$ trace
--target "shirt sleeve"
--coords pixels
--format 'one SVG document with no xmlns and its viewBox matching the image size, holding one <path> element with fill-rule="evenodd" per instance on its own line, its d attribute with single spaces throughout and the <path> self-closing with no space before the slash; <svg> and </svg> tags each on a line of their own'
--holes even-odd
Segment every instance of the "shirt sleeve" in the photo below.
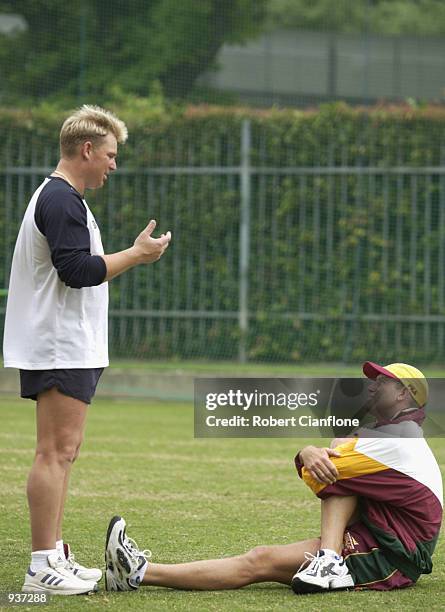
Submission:
<svg viewBox="0 0 445 612">
<path fill-rule="evenodd" d="M 335 450 L 341 453 L 341 457 L 329 457 L 338 470 L 338 478 L 333 484 L 319 483 L 304 466 L 299 469 L 296 461 L 297 470 L 305 483 L 319 498 L 325 498 L 331 495 L 337 495 L 341 496 L 352 495 L 365 496 L 374 499 L 390 500 L 395 492 L 392 472 L 386 464 L 362 452 L 356 450 L 357 438 L 353 438 L 348 442 L 338 445 Z M 392 452 L 398 452 L 394 448 Z M 373 440 L 369 440 L 371 445 Z"/>
<path fill-rule="evenodd" d="M 90 246 L 90 235 L 87 225 L 87 211 L 79 196 L 70 191 L 57 190 L 43 195 L 38 199 L 35 212 L 35 222 L 41 233 L 45 235 L 50 249 L 52 262 L 58 273 L 60 280 L 70 287 L 78 289 L 101 284 L 105 279 L 107 271 L 104 259 L 99 255 L 91 255 Z"/>
<path fill-rule="evenodd" d="M 301 460 L 300 455 L 301 451 L 299 451 L 295 457 L 294 460 L 295 466 L 297 470 L 299 477 L 302 478 L 302 471 L 304 466 Z"/>
</svg>

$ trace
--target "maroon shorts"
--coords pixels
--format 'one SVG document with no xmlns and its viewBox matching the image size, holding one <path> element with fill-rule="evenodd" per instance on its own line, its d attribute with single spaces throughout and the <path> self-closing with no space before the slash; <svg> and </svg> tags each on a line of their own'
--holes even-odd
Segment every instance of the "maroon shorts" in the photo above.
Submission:
<svg viewBox="0 0 445 612">
<path fill-rule="evenodd" d="M 380 548 L 378 543 L 367 527 L 359 521 L 348 527 L 345 532 L 342 554 L 355 583 L 357 589 L 389 590 L 411 586 L 414 582 L 397 569 L 385 556 L 384 551 Z"/>
</svg>

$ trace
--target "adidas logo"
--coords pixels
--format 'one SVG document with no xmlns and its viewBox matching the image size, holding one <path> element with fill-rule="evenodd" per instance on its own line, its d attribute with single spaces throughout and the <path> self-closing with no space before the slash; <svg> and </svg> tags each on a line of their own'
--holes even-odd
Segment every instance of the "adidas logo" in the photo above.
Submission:
<svg viewBox="0 0 445 612">
<path fill-rule="evenodd" d="M 43 584 L 58 586 L 65 580 L 63 578 L 59 578 L 56 576 L 52 576 L 49 574 L 47 574 L 39 581 Z"/>
</svg>

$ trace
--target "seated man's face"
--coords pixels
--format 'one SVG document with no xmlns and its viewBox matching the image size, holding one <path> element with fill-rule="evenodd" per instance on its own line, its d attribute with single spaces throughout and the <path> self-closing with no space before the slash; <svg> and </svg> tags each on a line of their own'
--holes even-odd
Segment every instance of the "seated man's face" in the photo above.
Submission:
<svg viewBox="0 0 445 612">
<path fill-rule="evenodd" d="M 376 379 L 369 385 L 368 390 L 370 397 L 370 408 L 369 412 L 375 416 L 391 418 L 395 414 L 401 410 L 400 404 L 405 397 L 406 389 L 399 381 L 383 375 L 378 375 Z"/>
</svg>

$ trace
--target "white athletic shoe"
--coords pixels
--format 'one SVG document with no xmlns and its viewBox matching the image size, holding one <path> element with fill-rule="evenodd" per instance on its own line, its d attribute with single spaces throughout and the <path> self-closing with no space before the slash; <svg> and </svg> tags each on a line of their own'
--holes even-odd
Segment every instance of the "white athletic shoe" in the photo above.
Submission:
<svg viewBox="0 0 445 612">
<path fill-rule="evenodd" d="M 306 560 L 294 576 L 293 576 L 291 585 L 294 592 L 298 594 L 319 592 L 331 590 L 346 589 L 354 586 L 354 582 L 343 557 L 336 555 L 326 555 L 323 550 L 319 550 L 315 556 L 310 553 L 305 553 Z"/>
<path fill-rule="evenodd" d="M 83 580 L 90 581 L 98 582 L 102 577 L 102 571 L 97 568 L 87 568 L 75 561 L 74 555 L 71 551 L 70 547 L 68 543 L 64 543 L 64 551 L 67 562 L 66 567 L 73 572 L 74 575 Z"/>
<path fill-rule="evenodd" d="M 147 565 L 152 553 L 148 550 L 140 551 L 135 541 L 126 536 L 126 523 L 124 519 L 118 516 L 114 516 L 111 520 L 108 527 L 106 539 L 105 556 L 106 569 L 105 576 L 105 589 L 108 591 L 120 591 L 137 590 L 140 585 L 140 576 Z"/>
<path fill-rule="evenodd" d="M 82 580 L 74 575 L 73 572 L 66 568 L 66 560 L 60 556 L 55 554 L 48 555 L 48 567 L 34 572 L 29 568 L 25 577 L 25 581 L 22 588 L 22 592 L 29 593 L 45 593 L 53 595 L 69 595 L 86 594 L 97 591 L 97 584 L 93 581 Z"/>
</svg>

